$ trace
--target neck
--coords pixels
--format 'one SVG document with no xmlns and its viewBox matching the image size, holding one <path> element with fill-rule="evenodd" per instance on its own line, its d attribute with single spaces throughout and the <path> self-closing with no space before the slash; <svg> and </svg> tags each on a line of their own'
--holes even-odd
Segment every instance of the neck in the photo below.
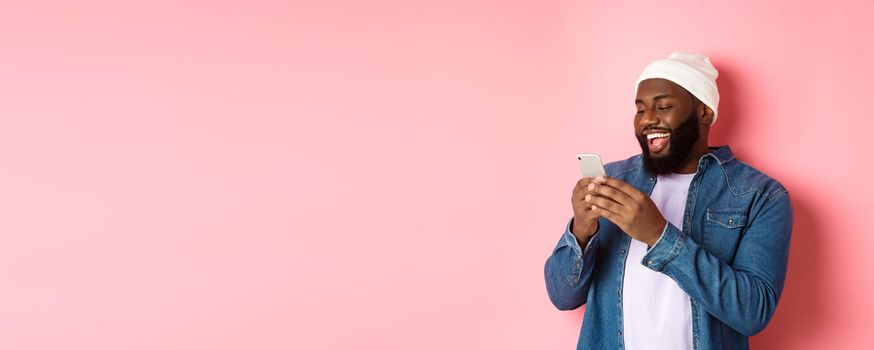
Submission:
<svg viewBox="0 0 874 350">
<path fill-rule="evenodd" d="M 685 161 L 682 166 L 675 170 L 676 173 L 685 174 L 691 174 L 696 172 L 698 167 L 699 161 L 703 156 L 709 152 L 709 149 L 706 137 L 702 137 L 695 145 L 691 151 L 689 155 Z"/>
</svg>

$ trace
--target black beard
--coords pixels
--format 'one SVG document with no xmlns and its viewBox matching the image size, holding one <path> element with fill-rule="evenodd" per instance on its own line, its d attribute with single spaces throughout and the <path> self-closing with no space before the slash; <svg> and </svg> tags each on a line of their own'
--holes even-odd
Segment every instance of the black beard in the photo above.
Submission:
<svg viewBox="0 0 874 350">
<path fill-rule="evenodd" d="M 656 175 L 663 175 L 671 173 L 680 168 L 688 158 L 694 145 L 699 139 L 698 117 L 693 111 L 684 123 L 676 128 L 671 130 L 671 139 L 669 147 L 669 152 L 666 156 L 655 158 L 650 154 L 646 135 L 635 135 L 641 147 L 642 151 L 643 165 L 646 170 Z"/>
</svg>

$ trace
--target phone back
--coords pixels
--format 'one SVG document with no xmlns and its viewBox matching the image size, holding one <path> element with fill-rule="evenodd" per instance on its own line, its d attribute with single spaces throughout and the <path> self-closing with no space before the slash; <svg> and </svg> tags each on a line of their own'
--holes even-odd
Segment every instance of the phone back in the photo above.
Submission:
<svg viewBox="0 0 874 350">
<path fill-rule="evenodd" d="M 594 177 L 600 175 L 606 175 L 600 156 L 596 154 L 591 154 L 581 153 L 577 155 L 577 157 L 579 166 L 583 177 Z"/>
</svg>

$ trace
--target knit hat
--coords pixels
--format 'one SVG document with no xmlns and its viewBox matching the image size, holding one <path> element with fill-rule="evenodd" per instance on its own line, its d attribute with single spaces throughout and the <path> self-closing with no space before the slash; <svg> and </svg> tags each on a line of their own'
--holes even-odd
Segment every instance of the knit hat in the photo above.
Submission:
<svg viewBox="0 0 874 350">
<path fill-rule="evenodd" d="M 711 63 L 709 58 L 705 55 L 681 52 L 674 52 L 666 59 L 662 59 L 651 62 L 642 72 L 635 85 L 635 96 L 641 81 L 654 78 L 661 78 L 669 80 L 684 88 L 706 105 L 713 111 L 713 117 L 711 125 L 717 121 L 717 108 L 719 101 L 719 94 L 716 82 L 718 74 L 716 69 Z"/>
</svg>

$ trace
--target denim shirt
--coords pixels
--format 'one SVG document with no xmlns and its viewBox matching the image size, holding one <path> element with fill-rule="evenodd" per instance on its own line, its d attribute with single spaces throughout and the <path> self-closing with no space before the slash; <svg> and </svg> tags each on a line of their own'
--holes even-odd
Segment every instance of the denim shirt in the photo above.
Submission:
<svg viewBox="0 0 874 350">
<path fill-rule="evenodd" d="M 673 279 L 691 297 L 693 342 L 693 349 L 749 349 L 748 337 L 760 332 L 772 317 L 784 285 L 793 220 L 791 204 L 786 189 L 775 180 L 735 158 L 727 145 L 712 150 L 700 158 L 697 170 L 689 188 L 682 228 L 668 223 L 661 237 L 648 251 L 641 261 L 626 261 L 631 238 L 615 225 L 602 217 L 597 231 L 582 251 L 571 231 L 572 218 L 545 264 L 545 281 L 550 300 L 559 310 L 571 310 L 587 304 L 576 349 L 623 349 L 622 286 L 626 264 L 642 264 Z M 647 195 L 651 194 L 657 178 L 643 169 L 641 155 L 605 165 L 608 175 L 624 181 Z"/>
</svg>

